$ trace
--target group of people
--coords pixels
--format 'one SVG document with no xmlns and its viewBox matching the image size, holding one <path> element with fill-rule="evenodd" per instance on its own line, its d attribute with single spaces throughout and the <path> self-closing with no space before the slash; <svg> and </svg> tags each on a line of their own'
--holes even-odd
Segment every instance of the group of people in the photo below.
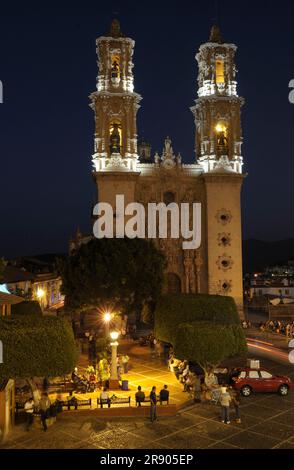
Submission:
<svg viewBox="0 0 294 470">
<path fill-rule="evenodd" d="M 183 392 L 189 392 L 195 403 L 200 403 L 204 399 L 221 406 L 221 420 L 223 423 L 230 424 L 230 408 L 233 407 L 235 412 L 235 419 L 238 424 L 241 424 L 240 408 L 241 394 L 231 386 L 225 385 L 220 385 L 217 377 L 213 369 L 206 371 L 206 374 L 200 374 L 190 370 L 189 362 L 185 360 L 179 361 L 171 356 L 168 365 L 170 371 L 174 372 L 179 382 L 183 384 Z"/>
<path fill-rule="evenodd" d="M 252 325 L 250 321 L 248 321 L 244 320 L 242 323 L 243 330 L 244 329 L 248 329 L 252 327 Z"/>
<path fill-rule="evenodd" d="M 47 431 L 47 420 L 50 416 L 51 401 L 50 400 L 47 392 L 44 392 L 37 406 L 33 397 L 31 397 L 26 401 L 24 405 L 24 409 L 26 414 L 26 431 L 29 431 L 33 424 L 34 420 L 35 413 L 39 413 L 40 415 L 42 425 L 45 432 Z"/>
<path fill-rule="evenodd" d="M 294 321 L 290 322 L 283 321 L 277 320 L 269 320 L 264 323 L 260 323 L 259 327 L 261 331 L 268 331 L 276 333 L 282 335 L 286 336 L 288 338 L 293 338 L 294 336 Z"/>
<path fill-rule="evenodd" d="M 200 375 L 199 375 L 194 372 L 190 371 L 190 367 L 188 361 L 185 360 L 181 361 L 177 361 L 171 353 L 168 363 L 168 367 L 171 372 L 174 372 L 179 382 L 183 384 L 183 391 L 191 394 L 193 398 L 195 403 L 201 403 L 201 379 Z"/>
<path fill-rule="evenodd" d="M 164 401 L 165 402 L 169 403 L 169 393 L 168 386 L 164 385 L 163 389 L 160 390 L 159 396 L 157 395 L 155 386 L 153 386 L 151 391 L 149 395 L 150 405 L 150 418 L 151 422 L 153 422 L 158 419 L 157 418 L 157 405 L 158 401 L 161 405 Z M 140 406 L 142 405 L 140 404 L 146 400 L 146 396 L 144 391 L 142 391 L 142 387 L 138 385 L 138 390 L 135 395 L 136 403 L 139 407 Z"/>
</svg>

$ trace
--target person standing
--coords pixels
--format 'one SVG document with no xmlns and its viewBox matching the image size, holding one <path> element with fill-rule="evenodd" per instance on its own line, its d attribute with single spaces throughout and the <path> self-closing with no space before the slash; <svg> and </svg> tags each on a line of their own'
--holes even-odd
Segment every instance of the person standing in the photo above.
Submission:
<svg viewBox="0 0 294 470">
<path fill-rule="evenodd" d="M 129 356 L 127 355 L 123 355 L 121 359 L 123 368 L 123 371 L 125 374 L 128 373 L 129 365 L 128 367 L 129 360 Z"/>
<path fill-rule="evenodd" d="M 46 421 L 49 416 L 49 412 L 51 404 L 51 402 L 48 396 L 47 392 L 44 392 L 40 401 L 40 404 L 41 420 L 43 427 L 43 429 L 46 433 L 47 429 L 47 425 Z"/>
<path fill-rule="evenodd" d="M 24 408 L 26 415 L 26 431 L 29 431 L 33 423 L 34 419 L 34 414 L 33 416 L 34 410 L 34 401 L 32 397 L 27 400 L 24 406 Z"/>
<path fill-rule="evenodd" d="M 221 387 L 220 403 L 221 405 L 221 417 L 222 423 L 229 424 L 230 424 L 230 409 L 231 397 L 228 391 L 227 392 L 227 387 Z"/>
<path fill-rule="evenodd" d="M 240 405 L 241 400 L 241 396 L 240 392 L 232 387 L 230 387 L 229 390 L 230 395 L 232 404 L 234 406 L 235 412 L 235 416 L 236 422 L 237 424 L 241 424 Z"/>
<path fill-rule="evenodd" d="M 151 407 L 150 410 L 150 414 L 151 422 L 152 422 L 157 419 L 157 403 L 156 388 L 157 387 L 153 386 L 150 395 L 150 403 Z"/>
<path fill-rule="evenodd" d="M 197 375 L 196 374 L 193 382 L 193 386 L 194 402 L 197 403 L 201 403 L 201 380 L 199 376 Z"/>
</svg>

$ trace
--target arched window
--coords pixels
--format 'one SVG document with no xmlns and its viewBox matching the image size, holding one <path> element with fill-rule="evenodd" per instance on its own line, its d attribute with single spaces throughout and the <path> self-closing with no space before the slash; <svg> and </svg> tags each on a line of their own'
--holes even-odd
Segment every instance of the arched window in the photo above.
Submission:
<svg viewBox="0 0 294 470">
<path fill-rule="evenodd" d="M 113 55 L 111 58 L 111 77 L 114 82 L 115 80 L 115 82 L 120 80 L 120 60 L 119 56 Z"/>
<path fill-rule="evenodd" d="M 109 130 L 110 134 L 110 140 L 109 145 L 110 143 L 110 150 L 111 154 L 114 153 L 121 153 L 122 143 L 122 129 L 120 121 L 116 120 L 111 122 Z"/>
<path fill-rule="evenodd" d="M 217 59 L 216 62 L 216 83 L 219 84 L 224 84 L 225 82 L 224 64 L 224 60 L 222 59 Z"/>
<path fill-rule="evenodd" d="M 167 276 L 167 289 L 168 293 L 173 294 L 181 293 L 181 280 L 179 276 L 177 274 L 173 273 L 168 273 Z"/>
</svg>

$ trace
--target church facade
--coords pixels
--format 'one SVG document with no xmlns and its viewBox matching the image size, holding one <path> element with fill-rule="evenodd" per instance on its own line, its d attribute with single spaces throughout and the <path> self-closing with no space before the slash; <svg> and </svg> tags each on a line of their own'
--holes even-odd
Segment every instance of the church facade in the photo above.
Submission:
<svg viewBox="0 0 294 470">
<path fill-rule="evenodd" d="M 182 239 L 157 239 L 156 243 L 164 251 L 167 261 L 166 275 L 168 292 L 219 294 L 233 296 L 241 313 L 243 302 L 241 213 L 240 194 L 244 176 L 242 169 L 243 163 L 241 150 L 242 144 L 241 109 L 244 102 L 237 90 L 235 58 L 236 46 L 223 41 L 218 27 L 213 26 L 208 42 L 201 45 L 196 57 L 198 64 L 198 95 L 191 109 L 195 124 L 195 164 L 185 164 L 181 155 L 175 155 L 170 137 L 165 139 L 163 152 L 151 158 L 150 149 L 145 141 L 138 150 L 137 124 L 136 120 L 142 97 L 134 91 L 133 63 L 134 41 L 122 34 L 118 20 L 113 20 L 110 33 L 97 39 L 98 68 L 97 89 L 90 97 L 95 117 L 95 135 L 93 160 L 93 177 L 97 187 L 98 201 L 110 203 L 115 208 L 116 195 L 125 195 L 125 204 L 139 202 L 145 206 L 149 203 L 202 203 L 201 246 L 195 250 L 182 250 Z"/>
</svg>

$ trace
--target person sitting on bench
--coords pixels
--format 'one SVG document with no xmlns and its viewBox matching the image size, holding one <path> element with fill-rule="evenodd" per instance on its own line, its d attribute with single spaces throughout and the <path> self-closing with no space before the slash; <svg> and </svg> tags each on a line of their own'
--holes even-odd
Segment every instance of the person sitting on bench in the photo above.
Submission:
<svg viewBox="0 0 294 470">
<path fill-rule="evenodd" d="M 145 398 L 145 394 L 142 390 L 141 386 L 138 386 L 138 390 L 135 395 L 136 400 L 136 404 L 138 404 L 138 406 L 141 406 L 141 403 L 144 402 Z"/>
<path fill-rule="evenodd" d="M 161 405 L 162 403 L 163 402 L 167 402 L 168 405 L 169 401 L 169 393 L 168 386 L 166 385 L 164 385 L 164 387 L 160 392 L 159 398 L 160 402 Z"/>
<path fill-rule="evenodd" d="M 100 395 L 100 405 L 102 409 L 103 407 L 103 405 L 106 404 L 108 405 L 108 408 L 110 408 L 110 400 L 108 392 L 106 387 L 104 387 L 103 390 Z"/>
</svg>

